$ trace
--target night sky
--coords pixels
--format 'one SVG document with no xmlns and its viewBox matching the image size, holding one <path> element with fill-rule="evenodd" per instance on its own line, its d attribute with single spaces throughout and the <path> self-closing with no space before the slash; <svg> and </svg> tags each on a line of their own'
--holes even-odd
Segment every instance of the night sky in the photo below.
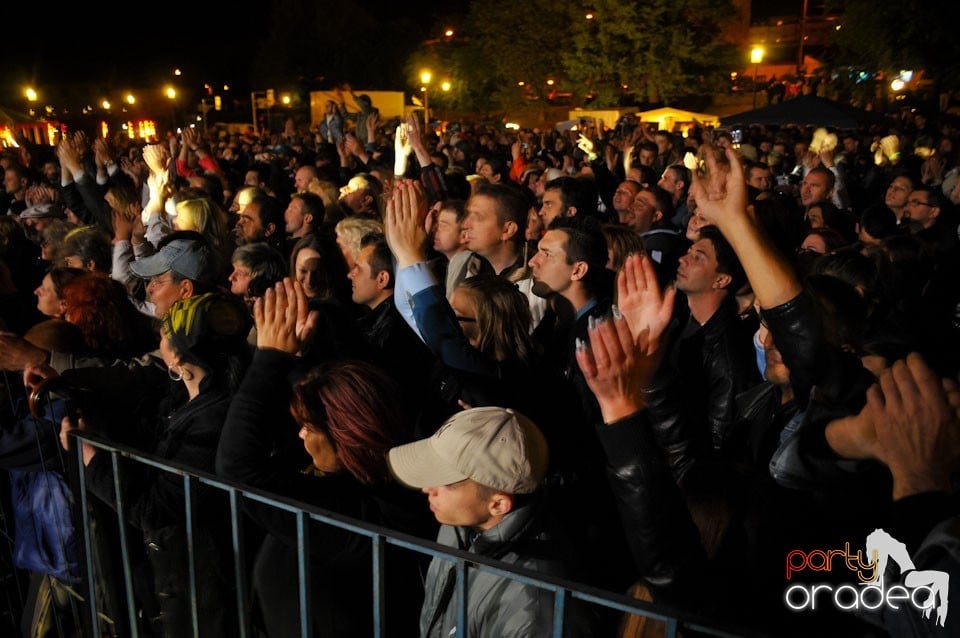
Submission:
<svg viewBox="0 0 960 638">
<path fill-rule="evenodd" d="M 127 84 L 132 89 L 158 86 L 173 79 L 172 70 L 177 66 L 190 73 L 183 80 L 201 87 L 204 82 L 241 84 L 249 79 L 249 70 L 258 43 L 269 23 L 275 4 L 289 5 L 298 1 L 321 1 L 333 8 L 340 2 L 354 1 L 382 16 L 400 10 L 416 16 L 429 26 L 440 13 L 464 13 L 470 0 L 405 0 L 401 5 L 395 0 L 267 0 L 255 5 L 218 0 L 208 1 L 167 0 L 163 3 L 135 3 L 125 12 L 112 9 L 108 17 L 88 3 L 67 3 L 39 12 L 32 3 L 13 3 L 4 9 L 4 21 L 8 29 L 0 59 L 0 105 L 21 102 L 23 87 L 30 85 L 83 85 L 93 83 L 116 87 Z M 799 12 L 803 0 L 752 0 L 755 18 Z M 822 0 L 810 0 L 811 6 L 822 4 Z M 20 29 L 9 30 L 10 25 L 21 25 Z"/>
</svg>

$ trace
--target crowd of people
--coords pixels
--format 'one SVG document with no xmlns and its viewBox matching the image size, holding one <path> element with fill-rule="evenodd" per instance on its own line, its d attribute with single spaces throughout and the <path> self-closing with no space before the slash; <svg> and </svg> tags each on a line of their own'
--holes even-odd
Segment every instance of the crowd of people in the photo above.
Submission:
<svg viewBox="0 0 960 638">
<path fill-rule="evenodd" d="M 247 573 L 234 573 L 228 497 L 207 485 L 187 496 L 180 476 L 105 454 L 75 431 L 309 505 L 511 564 L 645 600 L 719 624 L 773 635 L 953 635 L 947 600 L 957 589 L 958 512 L 953 475 L 960 457 L 960 277 L 960 128 L 913 113 L 868 130 L 842 131 L 793 126 L 663 131 L 632 122 L 547 131 L 466 125 L 424 130 L 417 117 L 382 123 L 375 108 L 351 122 L 331 102 L 318 126 L 260 137 L 186 128 L 155 144 L 66 133 L 53 148 L 23 144 L 0 155 L 4 176 L 0 223 L 0 364 L 7 387 L 0 448 L 14 493 L 16 565 L 31 577 L 21 628 L 28 637 L 80 631 L 76 531 L 64 518 L 31 510 L 30 497 L 53 484 L 67 519 L 77 512 L 64 479 L 81 449 L 102 611 L 119 631 L 134 616 L 143 635 L 233 634 L 242 621 L 263 636 L 362 636 L 372 632 L 371 542 L 337 527 L 313 524 L 305 538 L 291 514 L 250 498 L 243 502 Z M 455 565 L 390 546 L 384 564 L 386 636 L 452 636 L 458 627 Z M 467 636 L 554 636 L 552 593 L 482 571 L 467 572 Z M 567 636 L 653 636 L 660 623 L 572 602 L 565 611 Z M 117 514 L 129 538 L 137 614 L 130 617 L 116 554 Z M 879 582 L 881 603 L 899 586 L 914 604 L 858 604 L 860 591 Z M 869 539 L 860 556 L 875 578 L 851 569 L 848 555 L 881 528 L 897 551 Z M 307 549 L 308 598 L 302 600 L 299 549 Z M 237 587 L 246 588 L 250 617 L 237 614 Z M 60 542 L 62 551 L 28 540 L 44 533 Z M 196 557 L 192 591 L 187 549 Z"/>
</svg>

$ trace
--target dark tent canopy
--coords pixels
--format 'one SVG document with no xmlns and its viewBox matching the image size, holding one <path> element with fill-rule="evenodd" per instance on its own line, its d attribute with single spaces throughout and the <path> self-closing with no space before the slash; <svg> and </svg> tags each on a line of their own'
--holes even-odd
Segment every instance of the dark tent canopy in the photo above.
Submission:
<svg viewBox="0 0 960 638">
<path fill-rule="evenodd" d="M 776 104 L 722 118 L 721 122 L 724 127 L 746 127 L 752 125 L 801 125 L 820 126 L 845 130 L 852 130 L 864 125 L 885 123 L 889 122 L 883 115 L 813 95 L 806 95 Z"/>
</svg>

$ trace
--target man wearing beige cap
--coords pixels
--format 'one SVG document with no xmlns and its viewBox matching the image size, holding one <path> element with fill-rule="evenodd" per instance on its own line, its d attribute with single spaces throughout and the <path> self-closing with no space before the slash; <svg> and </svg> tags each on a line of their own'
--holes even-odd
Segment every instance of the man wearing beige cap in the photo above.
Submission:
<svg viewBox="0 0 960 638">
<path fill-rule="evenodd" d="M 573 555 L 563 541 L 547 511 L 539 486 L 548 466 L 548 448 L 542 433 L 528 418 L 512 410 L 498 407 L 479 407 L 459 412 L 443 424 L 432 437 L 391 449 L 387 460 L 393 474 L 406 486 L 422 489 L 429 496 L 430 508 L 442 526 L 436 542 L 529 569 L 569 577 L 562 561 Z M 479 570 L 467 570 L 466 637 L 551 636 L 553 631 L 553 596 L 550 591 Z M 435 557 L 429 566 L 425 586 L 425 598 L 420 617 L 420 638 L 446 637 L 456 634 L 457 616 L 455 563 Z M 575 605 L 567 610 L 566 636 L 588 635 L 584 616 Z"/>
</svg>

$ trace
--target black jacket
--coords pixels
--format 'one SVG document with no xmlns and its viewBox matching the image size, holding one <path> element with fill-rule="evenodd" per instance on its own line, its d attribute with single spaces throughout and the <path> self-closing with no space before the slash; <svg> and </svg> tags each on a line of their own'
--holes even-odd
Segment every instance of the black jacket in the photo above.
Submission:
<svg viewBox="0 0 960 638">
<path fill-rule="evenodd" d="M 295 359 L 282 351 L 258 349 L 227 416 L 224 434 L 217 456 L 217 472 L 222 476 L 340 514 L 432 539 L 437 528 L 423 495 L 394 483 L 365 487 L 345 472 L 322 476 L 305 468 L 311 467 L 288 410 Z M 315 635 L 336 636 L 369 635 L 372 630 L 371 540 L 331 525 L 317 524 L 310 526 L 311 613 Z M 294 517 L 287 511 L 246 499 L 246 510 L 267 533 L 254 565 L 253 600 L 269 636 L 299 636 L 297 534 Z M 408 552 L 395 551 L 387 549 L 387 636 L 415 636 L 417 615 L 423 596 L 418 561 Z"/>
</svg>

